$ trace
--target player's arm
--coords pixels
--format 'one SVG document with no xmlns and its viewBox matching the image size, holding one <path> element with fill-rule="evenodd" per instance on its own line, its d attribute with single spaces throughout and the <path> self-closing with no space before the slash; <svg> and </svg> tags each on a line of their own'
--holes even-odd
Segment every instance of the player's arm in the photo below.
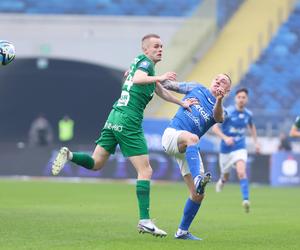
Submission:
<svg viewBox="0 0 300 250">
<path fill-rule="evenodd" d="M 160 97 L 165 100 L 169 102 L 177 104 L 187 109 L 191 112 L 190 106 L 196 103 L 198 103 L 196 99 L 188 99 L 184 101 L 182 101 L 172 94 L 167 89 L 163 88 L 161 84 L 158 82 L 157 81 L 156 86 L 155 93 Z"/>
<path fill-rule="evenodd" d="M 252 136 L 255 147 L 257 153 L 260 152 L 260 146 L 257 139 L 257 132 L 255 124 L 252 123 L 248 125 L 248 127 L 250 131 L 251 136 Z"/>
<path fill-rule="evenodd" d="M 290 130 L 289 135 L 292 137 L 300 137 L 300 132 L 297 127 L 296 125 L 293 125 Z"/>
<path fill-rule="evenodd" d="M 166 80 L 161 82 L 162 86 L 167 89 L 175 92 L 183 94 L 187 94 L 189 92 L 199 84 L 195 82 L 179 82 L 170 80 Z"/>
<path fill-rule="evenodd" d="M 217 124 L 216 124 L 212 127 L 212 131 L 220 138 L 228 145 L 233 145 L 234 143 L 234 138 L 226 135 L 223 133 L 219 125 Z"/>
<path fill-rule="evenodd" d="M 149 77 L 148 72 L 138 69 L 137 69 L 133 77 L 132 78 L 132 83 L 135 84 L 147 84 L 155 82 L 160 82 L 166 80 L 170 80 L 175 81 L 176 79 L 176 73 L 174 72 L 167 72 L 161 75 L 157 76 L 150 76 Z"/>
<path fill-rule="evenodd" d="M 226 94 L 224 89 L 223 88 L 219 88 L 217 91 L 216 102 L 214 106 L 213 112 L 213 116 L 216 122 L 221 123 L 224 121 L 224 116 L 223 103 L 223 99 L 225 95 Z"/>
</svg>

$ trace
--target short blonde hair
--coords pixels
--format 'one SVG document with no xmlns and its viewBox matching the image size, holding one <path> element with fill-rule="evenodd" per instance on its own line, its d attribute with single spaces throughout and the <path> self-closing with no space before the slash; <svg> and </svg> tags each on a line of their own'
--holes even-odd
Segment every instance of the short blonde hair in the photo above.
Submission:
<svg viewBox="0 0 300 250">
<path fill-rule="evenodd" d="M 160 39 L 160 36 L 156 34 L 151 34 L 153 33 L 145 35 L 142 39 L 142 47 L 143 51 L 147 46 L 147 43 L 150 38 L 156 38 Z"/>
</svg>

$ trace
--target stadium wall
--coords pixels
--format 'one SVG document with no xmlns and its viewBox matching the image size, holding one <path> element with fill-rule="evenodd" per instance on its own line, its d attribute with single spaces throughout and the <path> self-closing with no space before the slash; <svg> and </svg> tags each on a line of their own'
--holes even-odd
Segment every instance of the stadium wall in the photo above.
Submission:
<svg viewBox="0 0 300 250">
<path fill-rule="evenodd" d="M 13 42 L 16 48 L 17 55 L 16 59 L 21 58 L 44 57 L 85 62 L 103 65 L 124 70 L 128 68 L 130 63 L 133 59 L 141 50 L 140 45 L 140 41 L 143 36 L 148 33 L 155 33 L 160 34 L 164 43 L 168 44 L 171 38 L 186 18 L 180 17 L 134 17 L 100 16 L 68 15 L 46 15 L 0 14 L 1 32 L 1 38 Z"/>
</svg>

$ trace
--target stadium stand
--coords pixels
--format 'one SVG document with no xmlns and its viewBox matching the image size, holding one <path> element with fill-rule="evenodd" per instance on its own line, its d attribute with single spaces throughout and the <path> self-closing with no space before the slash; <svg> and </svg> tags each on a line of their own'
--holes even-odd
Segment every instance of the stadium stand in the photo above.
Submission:
<svg viewBox="0 0 300 250">
<path fill-rule="evenodd" d="M 150 1 L 144 0 L 84 0 L 77 1 L 73 0 L 63 0 L 65 1 L 57 0 L 39 1 L 33 0 L 1 0 L 0 5 L 0 12 L 11 13 L 40 14 L 76 14 L 99 15 L 114 15 L 118 16 L 121 15 L 150 16 L 174 16 L 181 17 L 190 16 L 195 8 L 200 4 L 202 0 L 191 0 L 187 1 L 177 0 L 154 0 Z"/>
<path fill-rule="evenodd" d="M 249 72 L 244 76 L 240 82 L 235 88 L 246 87 L 251 90 L 249 104 L 249 108 L 255 112 L 258 128 L 265 132 L 266 127 L 271 128 L 275 134 L 285 130 L 285 123 L 290 124 L 299 113 L 300 107 L 300 90 L 299 86 L 300 72 L 299 66 L 300 58 L 300 3 L 298 3 L 286 22 L 281 26 L 276 35 L 272 40 L 267 48 L 263 52 L 259 59 L 251 65 Z M 233 97 L 232 95 L 226 103 L 232 102 Z"/>
<path fill-rule="evenodd" d="M 231 77 L 234 85 L 238 83 L 243 75 L 248 71 L 249 65 L 259 57 L 262 50 L 267 46 L 273 35 L 282 22 L 286 20 L 289 15 L 292 2 L 277 0 L 266 0 L 264 1 L 256 0 L 245 1 L 223 29 L 221 31 L 215 42 L 201 60 L 195 62 L 194 67 L 186 79 L 189 81 L 197 81 L 209 85 L 213 77 L 220 72 L 228 73 Z M 156 117 L 172 117 L 177 108 L 172 105 L 165 104 L 155 113 Z M 253 13 L 255 13 L 255 19 L 253 19 Z"/>
</svg>

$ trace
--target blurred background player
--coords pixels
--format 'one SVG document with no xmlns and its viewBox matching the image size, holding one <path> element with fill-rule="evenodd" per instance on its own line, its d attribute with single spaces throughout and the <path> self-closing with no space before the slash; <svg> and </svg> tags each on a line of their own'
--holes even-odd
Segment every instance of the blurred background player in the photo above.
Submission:
<svg viewBox="0 0 300 250">
<path fill-rule="evenodd" d="M 235 96 L 235 105 L 231 106 L 226 109 L 226 118 L 220 128 L 218 125 L 214 125 L 212 129 L 222 140 L 221 143 L 221 147 L 219 156 L 220 168 L 220 178 L 216 185 L 216 191 L 220 192 L 229 178 L 230 171 L 232 167 L 236 167 L 237 175 L 240 181 L 240 185 L 243 201 L 242 205 L 248 213 L 250 208 L 249 195 L 249 186 L 246 171 L 247 154 L 245 137 L 247 127 L 249 129 L 254 141 L 256 152 L 259 152 L 259 146 L 257 139 L 256 128 L 252 120 L 252 112 L 245 107 L 248 100 L 248 90 L 245 88 L 241 88 L 236 91 Z"/>
<path fill-rule="evenodd" d="M 300 116 L 297 116 L 295 121 L 290 130 L 289 135 L 292 137 L 300 137 Z"/>
<path fill-rule="evenodd" d="M 52 127 L 50 123 L 43 113 L 40 113 L 32 122 L 30 127 L 29 134 L 29 145 L 32 146 L 45 146 L 49 145 L 53 143 L 53 131 Z"/>
<path fill-rule="evenodd" d="M 60 143 L 64 144 L 65 145 L 69 145 L 72 140 L 74 136 L 74 122 L 70 117 L 69 115 L 64 115 L 64 117 L 58 121 L 58 135 Z"/>
<path fill-rule="evenodd" d="M 180 168 L 181 173 L 189 191 L 190 195 L 185 205 L 181 222 L 175 235 L 175 239 L 194 240 L 202 240 L 191 234 L 188 230 L 200 207 L 204 194 L 204 189 L 210 178 L 210 173 L 204 174 L 204 169 L 198 146 L 199 141 L 209 128 L 217 122 L 222 122 L 224 118 L 222 105 L 224 96 L 230 91 L 231 81 L 229 77 L 225 74 L 219 74 L 213 79 L 209 89 L 197 83 L 175 82 L 167 81 L 163 84 L 165 88 L 176 91 L 180 93 L 186 94 L 183 100 L 188 100 L 193 104 L 191 107 L 192 113 L 180 107 L 168 127 L 164 132 L 162 139 L 162 144 L 165 151 L 170 155 L 174 156 Z"/>
<path fill-rule="evenodd" d="M 139 206 L 140 218 L 138 225 L 139 232 L 148 233 L 162 237 L 168 234 L 157 227 L 150 218 L 149 212 L 150 202 L 150 181 L 152 174 L 152 169 L 149 162 L 148 149 L 142 127 L 143 114 L 147 104 L 149 103 L 155 93 L 162 98 L 167 101 L 181 105 L 186 108 L 190 108 L 188 102 L 183 102 L 172 95 L 160 85 L 160 81 L 176 79 L 176 73 L 172 72 L 167 72 L 156 77 L 154 69 L 156 63 L 162 60 L 162 42 L 159 36 L 155 34 L 148 34 L 142 38 L 142 48 L 143 54 L 137 56 L 132 63 L 122 88 L 121 96 L 115 104 L 101 132 L 100 138 L 96 140 L 96 147 L 92 155 L 76 152 L 72 152 L 66 147 L 61 148 L 53 164 L 52 172 L 55 176 L 60 172 L 64 165 L 69 160 L 87 169 L 94 170 L 101 170 L 111 153 L 113 155 L 118 144 L 124 156 L 128 158 L 137 171 L 137 175 L 136 192 Z"/>
</svg>

